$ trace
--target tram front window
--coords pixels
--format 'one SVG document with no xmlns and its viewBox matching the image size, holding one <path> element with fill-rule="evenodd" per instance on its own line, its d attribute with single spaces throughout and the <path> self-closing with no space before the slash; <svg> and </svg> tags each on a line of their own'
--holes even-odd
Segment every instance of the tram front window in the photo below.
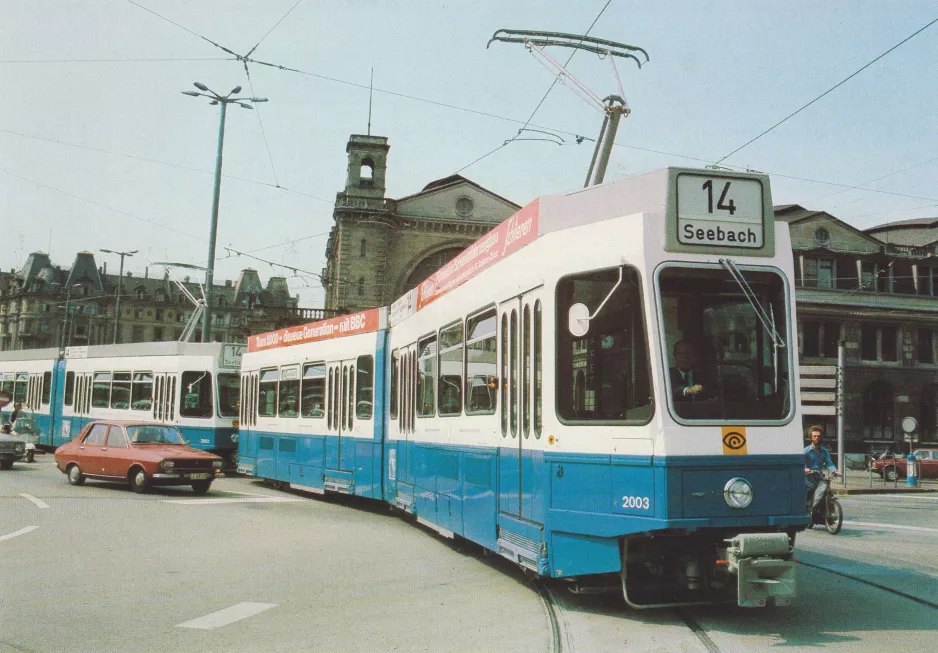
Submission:
<svg viewBox="0 0 938 653">
<path fill-rule="evenodd" d="M 205 418 L 212 417 L 213 413 L 212 399 L 212 381 L 211 374 L 207 371 L 185 371 L 182 375 L 182 403 L 179 411 L 180 415 L 186 417 Z"/>
<path fill-rule="evenodd" d="M 642 310 L 642 296 L 637 273 L 632 267 L 612 268 L 565 277 L 557 284 L 557 413 L 566 422 L 633 422 L 645 423 L 650 419 L 652 403 L 645 328 Z M 576 335 L 569 327 L 570 313 L 579 304 L 589 317 L 587 326 Z"/>
<path fill-rule="evenodd" d="M 667 367 L 665 378 L 673 414 L 684 420 L 740 421 L 745 420 L 783 420 L 789 415 L 791 404 L 789 322 L 784 278 L 775 269 L 739 270 L 730 262 L 727 267 L 699 267 L 669 266 L 659 273 L 664 354 Z"/>
</svg>

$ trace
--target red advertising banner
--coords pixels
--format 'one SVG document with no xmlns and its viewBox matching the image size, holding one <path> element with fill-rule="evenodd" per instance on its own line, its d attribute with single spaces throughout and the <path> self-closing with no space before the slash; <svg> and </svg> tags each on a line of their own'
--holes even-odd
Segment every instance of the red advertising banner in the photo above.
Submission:
<svg viewBox="0 0 938 653">
<path fill-rule="evenodd" d="M 375 331 L 380 328 L 380 321 L 381 309 L 376 308 L 348 315 L 341 316 L 299 326 L 289 327 L 275 331 L 249 336 L 248 351 L 253 352 L 275 348 L 307 343 Z"/>
<path fill-rule="evenodd" d="M 419 310 L 439 297 L 536 239 L 538 234 L 539 201 L 535 200 L 497 226 L 424 281 L 418 286 L 417 301 L 417 309 Z"/>
</svg>

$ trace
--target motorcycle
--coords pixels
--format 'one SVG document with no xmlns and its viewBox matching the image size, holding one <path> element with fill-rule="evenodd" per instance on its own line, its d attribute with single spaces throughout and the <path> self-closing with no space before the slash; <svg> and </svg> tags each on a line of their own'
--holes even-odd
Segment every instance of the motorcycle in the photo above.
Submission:
<svg viewBox="0 0 938 653">
<path fill-rule="evenodd" d="M 809 509 L 811 516 L 811 525 L 824 525 L 830 534 L 835 535 L 840 532 L 843 522 L 843 511 L 839 501 L 834 496 L 830 487 L 831 477 L 828 473 L 812 472 L 810 475 L 820 480 L 816 488 Z"/>
</svg>

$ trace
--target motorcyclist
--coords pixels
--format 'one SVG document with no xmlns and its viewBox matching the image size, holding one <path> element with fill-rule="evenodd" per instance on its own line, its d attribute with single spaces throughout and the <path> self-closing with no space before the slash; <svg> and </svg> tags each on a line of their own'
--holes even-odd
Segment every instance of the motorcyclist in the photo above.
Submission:
<svg viewBox="0 0 938 653">
<path fill-rule="evenodd" d="M 823 427 L 819 425 L 813 425 L 808 428 L 811 444 L 804 448 L 805 468 L 805 489 L 806 495 L 805 499 L 808 512 L 810 512 L 814 493 L 821 480 L 821 473 L 823 469 L 827 469 L 836 477 L 842 476 L 830 457 L 828 449 L 820 445 L 823 434 Z"/>
</svg>

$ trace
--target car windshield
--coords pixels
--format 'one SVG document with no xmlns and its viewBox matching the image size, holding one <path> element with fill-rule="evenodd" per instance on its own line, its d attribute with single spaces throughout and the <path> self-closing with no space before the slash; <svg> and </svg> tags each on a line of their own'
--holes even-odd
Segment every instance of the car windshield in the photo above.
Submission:
<svg viewBox="0 0 938 653">
<path fill-rule="evenodd" d="M 186 444 L 179 431 L 174 427 L 154 425 L 140 425 L 138 426 L 129 426 L 127 430 L 131 442 L 135 444 L 175 444 L 182 445 Z"/>
</svg>

